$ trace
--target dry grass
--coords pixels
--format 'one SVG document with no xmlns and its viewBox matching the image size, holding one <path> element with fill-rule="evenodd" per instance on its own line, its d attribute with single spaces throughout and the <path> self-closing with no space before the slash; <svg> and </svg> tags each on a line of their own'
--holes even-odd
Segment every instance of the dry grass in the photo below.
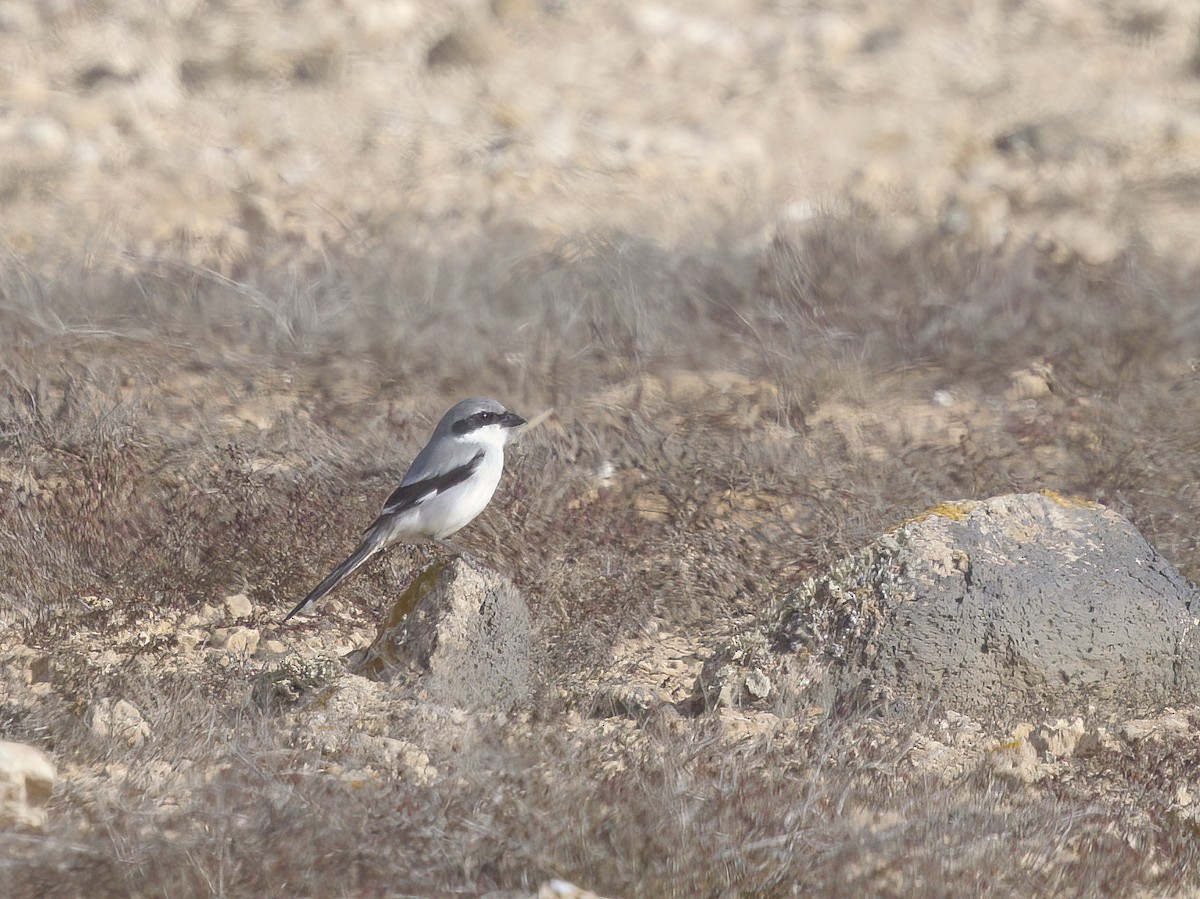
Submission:
<svg viewBox="0 0 1200 899">
<path fill-rule="evenodd" d="M 710 718 L 591 719 L 590 677 L 610 665 L 614 642 L 654 622 L 711 633 L 764 608 L 802 576 L 912 513 L 943 500 L 1041 486 L 1105 501 L 1129 516 L 1191 578 L 1200 573 L 1193 499 L 1200 476 L 1200 384 L 1191 365 L 1200 325 L 1188 280 L 1134 249 L 1107 268 L 1059 265 L 1031 248 L 1005 257 L 967 253 L 936 232 L 897 246 L 865 220 L 829 218 L 746 256 L 718 246 L 663 247 L 626 235 L 587 236 L 548 251 L 501 227 L 488 240 L 440 256 L 407 239 L 400 222 L 359 245 L 284 269 L 248 260 L 233 279 L 167 261 L 132 260 L 121 272 L 6 258 L 0 267 L 0 601 L 19 641 L 48 661 L 50 690 L 31 702 L 11 653 L 0 731 L 51 751 L 65 775 L 44 836 L 3 836 L 9 895 L 475 895 L 563 876 L 610 895 L 1168 895 L 1200 889 L 1192 832 L 1164 811 L 1197 750 L 1184 740 L 1072 762 L 1072 775 L 1038 787 L 1012 786 L 975 773 L 935 782 L 905 764 L 909 734 L 928 723 L 918 715 L 841 718 L 737 742 Z M 524 412 L 554 406 L 558 416 L 519 445 L 494 506 L 461 537 L 465 548 L 511 574 L 527 595 L 544 635 L 543 682 L 520 717 L 476 721 L 459 737 L 413 712 L 379 726 L 423 748 L 440 774 L 430 784 L 404 778 L 342 776 L 362 764 L 351 742 L 309 749 L 289 718 L 247 701 L 258 660 L 232 664 L 175 646 L 177 625 L 205 604 L 247 587 L 263 631 L 348 548 L 444 405 L 473 392 L 494 393 Z M 859 444 L 815 414 L 823 403 L 884 412 L 930 401 L 934 389 L 977 399 L 976 441 L 940 443 L 873 433 Z M 589 403 L 607 390 L 676 371 L 731 371 L 778 391 L 750 428 L 717 413 L 714 394 L 662 404 L 643 392 L 616 411 Z M 154 736 L 134 750 L 99 741 L 85 723 L 90 701 L 123 696 L 142 709 Z M 373 620 L 398 575 L 379 563 L 340 591 L 357 620 Z M 1048 361 L 1056 375 L 1048 398 L 1003 399 L 1012 370 Z M 607 460 L 618 476 L 598 490 L 593 473 Z M 648 516 L 637 502 L 653 492 L 666 513 Z M 100 660 L 89 648 L 115 648 L 122 663 Z M 1030 484 L 1030 457 L 1046 463 Z"/>
</svg>

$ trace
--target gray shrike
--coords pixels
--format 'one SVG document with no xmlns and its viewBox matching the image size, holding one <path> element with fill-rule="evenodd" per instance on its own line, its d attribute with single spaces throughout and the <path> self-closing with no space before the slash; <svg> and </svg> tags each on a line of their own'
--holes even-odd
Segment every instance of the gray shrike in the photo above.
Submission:
<svg viewBox="0 0 1200 899">
<path fill-rule="evenodd" d="M 399 540 L 442 539 L 458 531 L 477 517 L 491 500 L 503 471 L 503 448 L 514 428 L 526 424 L 525 420 L 493 399 L 471 398 L 459 402 L 442 417 L 425 447 L 421 450 L 355 551 L 322 581 L 285 617 L 284 621 L 304 612 L 379 552 Z"/>
</svg>

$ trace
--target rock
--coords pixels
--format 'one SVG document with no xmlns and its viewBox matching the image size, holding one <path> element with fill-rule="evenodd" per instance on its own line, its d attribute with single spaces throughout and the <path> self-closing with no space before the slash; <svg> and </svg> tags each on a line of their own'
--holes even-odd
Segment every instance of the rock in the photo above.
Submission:
<svg viewBox="0 0 1200 899">
<path fill-rule="evenodd" d="M 1006 400 L 1017 402 L 1027 399 L 1037 399 L 1047 396 L 1051 393 L 1054 375 L 1053 368 L 1049 363 L 1039 362 L 1034 362 L 1026 368 L 1012 372 L 1009 376 L 1009 385 L 1004 394 Z"/>
<path fill-rule="evenodd" d="M 1030 738 L 1031 743 L 1041 756 L 1053 758 L 1067 758 L 1074 755 L 1085 734 L 1085 727 L 1082 717 L 1077 716 L 1070 721 L 1059 719 L 1052 723 L 1044 724 L 1035 731 Z"/>
<path fill-rule="evenodd" d="M 988 755 L 988 767 L 993 775 L 1019 783 L 1030 784 L 1042 779 L 1045 773 L 1037 758 L 1037 751 L 1028 738 L 1029 726 L 1025 725 L 1017 728 L 1012 737 L 996 745 Z"/>
<path fill-rule="evenodd" d="M 435 781 L 439 775 L 438 770 L 431 764 L 428 754 L 410 742 L 390 737 L 363 734 L 356 737 L 355 744 L 374 768 L 382 770 L 395 777 L 399 777 L 420 786 L 425 786 Z"/>
<path fill-rule="evenodd" d="M 47 814 L 46 809 L 56 778 L 54 765 L 45 753 L 34 747 L 19 743 L 0 741 L 0 828 L 40 829 L 45 826 Z"/>
<path fill-rule="evenodd" d="M 93 703 L 90 710 L 90 728 L 96 736 L 133 747 L 142 745 L 151 735 L 150 726 L 144 719 L 139 709 L 133 704 L 123 699 L 114 701 L 109 698 L 103 698 Z"/>
<path fill-rule="evenodd" d="M 1125 722 L 1121 729 L 1121 736 L 1130 743 L 1140 743 L 1147 740 L 1159 741 L 1169 737 L 1179 738 L 1187 735 L 1189 731 L 1189 723 L 1186 716 L 1178 713 L 1168 713 L 1156 718 L 1131 719 Z"/>
<path fill-rule="evenodd" d="M 181 652 L 190 652 L 195 649 L 198 645 L 208 639 L 207 633 L 202 630 L 194 628 L 178 631 L 176 635 L 176 645 Z"/>
<path fill-rule="evenodd" d="M 740 706 L 749 701 L 764 699 L 770 694 L 770 680 L 764 669 L 768 662 L 767 640 L 759 633 L 751 631 L 736 636 L 723 645 L 706 660 L 697 679 L 693 694 L 696 710 Z"/>
<path fill-rule="evenodd" d="M 462 707 L 510 708 L 530 690 L 532 667 L 532 627 L 525 600 L 512 584 L 495 573 L 457 558 L 428 568 L 412 584 L 394 606 L 375 639 L 358 660 L 356 671 L 372 678 L 391 681 L 414 674 L 434 701 Z"/>
<path fill-rule="evenodd" d="M 234 620 L 250 617 L 253 611 L 253 605 L 250 599 L 244 593 L 240 593 L 226 597 L 223 602 L 225 613 L 229 619 Z"/>
<path fill-rule="evenodd" d="M 914 734 L 914 744 L 908 758 L 916 769 L 926 774 L 933 774 L 948 783 L 969 771 L 977 769 L 984 752 L 985 735 L 979 723 L 968 717 L 952 711 L 935 723 L 935 734 Z"/>
<path fill-rule="evenodd" d="M 36 154 L 44 163 L 49 160 L 57 160 L 65 157 L 70 146 L 70 136 L 65 126 L 56 119 L 48 116 L 38 116 L 24 123 L 17 132 L 16 139 L 19 144 L 29 151 Z"/>
<path fill-rule="evenodd" d="M 342 660 L 323 657 L 310 658 L 294 655 L 287 658 L 277 667 L 262 673 L 254 681 L 251 693 L 252 700 L 263 709 L 278 708 L 294 704 L 306 695 L 329 686 L 346 670 Z"/>
<path fill-rule="evenodd" d="M 762 666 L 775 688 L 827 707 L 838 703 L 903 699 L 920 705 L 939 697 L 946 707 L 975 716 L 1005 716 L 1024 710 L 1061 714 L 1092 704 L 1114 710 L 1194 699 L 1200 686 L 1199 594 L 1121 516 L 1098 505 L 1041 494 L 1006 496 L 980 502 L 946 503 L 912 520 L 793 591 L 764 621 L 761 632 L 774 652 Z"/>
<path fill-rule="evenodd" d="M 565 880 L 554 878 L 542 884 L 539 888 L 536 899 L 604 899 L 600 895 Z"/>
<path fill-rule="evenodd" d="M 212 632 L 211 644 L 217 648 L 224 649 L 228 652 L 251 655 L 257 650 L 260 634 L 258 630 L 241 626 L 218 628 Z"/>
<path fill-rule="evenodd" d="M 754 700 L 765 700 L 770 696 L 771 690 L 770 680 L 760 668 L 753 668 L 748 671 L 744 681 L 746 691 Z"/>
</svg>

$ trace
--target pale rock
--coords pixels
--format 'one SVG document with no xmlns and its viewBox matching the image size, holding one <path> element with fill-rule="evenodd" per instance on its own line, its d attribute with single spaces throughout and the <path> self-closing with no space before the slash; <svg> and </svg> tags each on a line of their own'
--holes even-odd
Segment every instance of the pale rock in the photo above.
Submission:
<svg viewBox="0 0 1200 899">
<path fill-rule="evenodd" d="M 510 709 L 530 690 L 534 660 L 532 623 L 525 600 L 512 583 L 499 574 L 462 558 L 431 566 L 417 576 L 392 607 L 370 646 L 355 655 L 353 671 L 387 683 L 416 679 L 435 701 L 462 708 Z"/>
<path fill-rule="evenodd" d="M 1052 371 L 1049 365 L 1034 364 L 1025 369 L 1015 371 L 1010 374 L 1009 386 L 1005 391 L 1005 398 L 1012 402 L 1028 399 L 1036 399 L 1049 395 L 1051 391 L 1051 381 Z"/>
<path fill-rule="evenodd" d="M 1085 726 L 1082 718 L 1077 716 L 1070 721 L 1059 719 L 1052 723 L 1042 725 L 1029 739 L 1041 756 L 1057 759 L 1072 757 L 1085 734 Z"/>
<path fill-rule="evenodd" d="M 20 33 L 31 34 L 40 27 L 37 8 L 37 4 L 30 2 L 19 2 L 19 0 L 3 0 L 0 4 L 0 33 Z"/>
<path fill-rule="evenodd" d="M 813 16 L 809 22 L 808 30 L 812 48 L 816 56 L 828 64 L 837 65 L 843 62 L 862 47 L 864 38 L 863 25 L 854 19 L 833 11 L 825 11 Z"/>
<path fill-rule="evenodd" d="M 770 676 L 774 694 L 831 708 L 843 696 L 871 695 L 920 702 L 935 694 L 949 707 L 972 716 L 1039 713 L 1071 716 L 1086 702 L 1097 709 L 1157 706 L 1193 698 L 1200 683 L 1200 632 L 1194 623 L 1198 592 L 1121 515 L 1090 502 L 1049 492 L 942 503 L 889 531 L 866 548 L 834 562 L 826 572 L 801 584 L 749 631 L 772 648 L 759 665 Z M 1146 732 L 1176 726 L 1159 717 Z M 1130 739 L 1138 738 L 1136 727 L 1125 725 Z M 719 649 L 705 667 L 716 666 Z"/>
<path fill-rule="evenodd" d="M 428 754 L 410 742 L 390 737 L 367 734 L 358 735 L 357 743 L 372 766 L 420 786 L 425 786 L 436 780 L 439 775 L 438 769 L 431 764 Z"/>
<path fill-rule="evenodd" d="M 110 698 L 102 698 L 93 703 L 90 709 L 90 726 L 93 733 L 98 737 L 133 747 L 142 745 L 151 735 L 151 729 L 136 706 L 124 699 L 114 701 Z"/>
<path fill-rule="evenodd" d="M 66 155 L 70 145 L 70 140 L 66 127 L 56 119 L 48 116 L 39 116 L 26 121 L 18 132 L 17 139 L 27 150 L 37 153 L 43 163 L 51 159 L 58 159 Z"/>
<path fill-rule="evenodd" d="M 1074 749 L 1074 758 L 1087 758 L 1096 755 L 1102 751 L 1118 751 L 1121 743 L 1103 727 L 1095 727 L 1084 731 Z"/>
<path fill-rule="evenodd" d="M 189 652 L 195 649 L 195 647 L 205 640 L 207 636 L 205 632 L 197 629 L 180 630 L 176 636 L 176 644 L 182 652 Z"/>
<path fill-rule="evenodd" d="M 1168 713 L 1157 718 L 1137 719 L 1132 719 L 1124 723 L 1121 729 L 1121 734 L 1127 742 L 1137 743 L 1148 739 L 1155 740 L 1160 740 L 1166 737 L 1187 735 L 1189 728 L 1187 718 L 1177 713 Z"/>
<path fill-rule="evenodd" d="M 356 13 L 354 22 L 363 40 L 370 46 L 382 47 L 402 39 L 410 33 L 416 24 L 418 11 L 415 3 L 398 0 L 377 0 L 364 4 Z"/>
<path fill-rule="evenodd" d="M 365 786 L 372 781 L 377 781 L 379 777 L 378 772 L 368 768 L 357 768 L 343 769 L 335 765 L 331 765 L 326 773 L 336 775 L 343 783 L 352 788 L 359 789 Z"/>
<path fill-rule="evenodd" d="M 237 619 L 250 617 L 253 612 L 253 605 L 250 599 L 243 593 L 239 593 L 228 596 L 224 599 L 223 603 L 226 616 L 230 619 Z"/>
<path fill-rule="evenodd" d="M 554 878 L 542 884 L 539 888 L 536 899 L 605 899 L 596 893 L 565 880 Z"/>
<path fill-rule="evenodd" d="M 771 692 L 771 682 L 765 673 L 761 669 L 753 668 L 747 671 L 744 683 L 746 691 L 756 700 L 763 700 L 769 697 Z"/>
<path fill-rule="evenodd" d="M 216 629 L 212 632 L 211 644 L 217 648 L 224 649 L 229 652 L 250 655 L 254 654 L 257 650 L 260 637 L 259 630 L 242 626 L 236 626 Z"/>
<path fill-rule="evenodd" d="M 1030 724 L 1018 725 L 1010 739 L 999 743 L 988 753 L 987 762 L 989 770 L 998 777 L 1025 784 L 1031 784 L 1041 779 L 1045 774 L 1038 762 L 1036 749 L 1029 740 Z"/>
<path fill-rule="evenodd" d="M 14 742 L 0 742 L 0 828 L 39 829 L 45 827 L 47 815 L 46 806 L 50 798 L 56 777 L 55 767 L 47 754 L 34 747 Z"/>
<path fill-rule="evenodd" d="M 194 616 L 190 616 L 185 622 L 186 625 L 197 624 L 202 624 L 212 622 L 220 618 L 221 614 L 220 610 L 210 604 L 205 603 Z"/>
</svg>

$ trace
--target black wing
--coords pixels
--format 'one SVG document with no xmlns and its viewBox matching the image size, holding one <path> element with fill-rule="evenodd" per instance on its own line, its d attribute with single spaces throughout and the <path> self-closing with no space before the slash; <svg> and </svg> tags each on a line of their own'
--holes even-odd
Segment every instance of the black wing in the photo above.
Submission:
<svg viewBox="0 0 1200 899">
<path fill-rule="evenodd" d="M 398 487 L 389 497 L 380 513 L 379 519 L 401 513 L 415 506 L 430 496 L 442 492 L 466 481 L 478 468 L 484 457 L 484 451 L 480 450 L 466 463 L 456 467 L 443 474 L 427 478 Z"/>
</svg>

